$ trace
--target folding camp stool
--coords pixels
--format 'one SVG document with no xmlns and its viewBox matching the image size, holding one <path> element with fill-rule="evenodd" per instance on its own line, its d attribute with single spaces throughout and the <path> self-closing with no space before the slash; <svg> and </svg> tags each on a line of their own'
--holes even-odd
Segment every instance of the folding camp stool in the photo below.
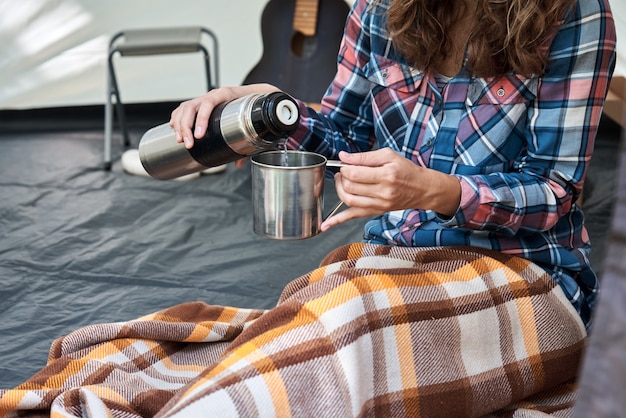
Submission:
<svg viewBox="0 0 626 418">
<path fill-rule="evenodd" d="M 120 97 L 120 93 L 113 63 L 113 58 L 116 53 L 123 57 L 203 52 L 206 72 L 207 91 L 219 85 L 218 66 L 218 41 L 214 33 L 208 29 L 199 27 L 179 27 L 124 30 L 114 35 L 111 39 L 108 52 L 107 79 L 107 98 L 105 106 L 104 170 L 111 170 L 111 156 L 113 121 L 113 100 L 115 100 L 115 108 L 125 147 L 129 146 L 130 142 L 126 120 L 124 106 Z M 208 40 L 212 41 L 206 45 Z"/>
</svg>

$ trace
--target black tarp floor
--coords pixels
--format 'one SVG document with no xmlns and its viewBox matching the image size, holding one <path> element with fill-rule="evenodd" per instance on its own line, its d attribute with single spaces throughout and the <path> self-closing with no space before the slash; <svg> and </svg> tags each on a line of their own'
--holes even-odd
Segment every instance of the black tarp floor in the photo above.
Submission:
<svg viewBox="0 0 626 418">
<path fill-rule="evenodd" d="M 190 182 L 162 181 L 125 174 L 118 163 L 122 149 L 118 136 L 114 149 L 115 163 L 110 173 L 101 169 L 103 142 L 102 121 L 94 116 L 65 110 L 58 118 L 54 113 L 0 112 L 0 388 L 10 388 L 22 382 L 45 364 L 49 347 L 53 339 L 88 324 L 129 320 L 178 303 L 200 300 L 212 304 L 259 308 L 272 308 L 286 283 L 316 267 L 323 257 L 337 246 L 361 240 L 363 221 L 353 221 L 314 238 L 300 241 L 273 241 L 256 236 L 252 229 L 251 185 L 249 164 L 240 170 L 230 165 L 225 173 L 203 176 Z M 619 126 L 604 120 L 584 193 L 588 226 L 595 248 L 593 257 L 597 270 L 601 273 L 613 200 L 620 133 Z M 134 143 L 145 129 L 165 121 L 170 109 L 163 113 L 154 112 L 133 124 Z M 326 184 L 326 203 L 336 200 L 332 182 Z"/>
</svg>

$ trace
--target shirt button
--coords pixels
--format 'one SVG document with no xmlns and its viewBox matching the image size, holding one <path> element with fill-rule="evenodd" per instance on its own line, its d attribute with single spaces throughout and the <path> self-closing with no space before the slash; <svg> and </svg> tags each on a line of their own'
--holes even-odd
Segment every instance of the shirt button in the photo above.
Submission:
<svg viewBox="0 0 626 418">
<path fill-rule="evenodd" d="M 384 69 L 386 70 L 383 70 L 382 75 L 382 77 L 386 79 L 388 76 L 388 70 Z"/>
<path fill-rule="evenodd" d="M 428 147 L 432 146 L 432 140 L 430 139 L 428 139 L 425 143 L 426 146 Z"/>
</svg>

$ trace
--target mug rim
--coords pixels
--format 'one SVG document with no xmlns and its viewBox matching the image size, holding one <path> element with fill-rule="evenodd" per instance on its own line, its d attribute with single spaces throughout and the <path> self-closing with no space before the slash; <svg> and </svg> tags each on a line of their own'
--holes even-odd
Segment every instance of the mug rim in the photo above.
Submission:
<svg viewBox="0 0 626 418">
<path fill-rule="evenodd" d="M 268 151 L 253 155 L 250 159 L 253 164 L 260 167 L 275 169 L 288 170 L 295 170 L 309 168 L 313 168 L 321 166 L 325 166 L 328 160 L 325 156 L 319 153 L 310 151 L 292 150 L 283 151 L 277 150 Z M 258 158 L 271 154 L 273 155 L 286 153 L 291 155 L 295 154 L 299 155 L 303 155 L 319 157 L 321 161 L 310 164 L 294 166 L 285 166 L 281 165 L 271 164 L 267 162 L 258 161 Z"/>
</svg>

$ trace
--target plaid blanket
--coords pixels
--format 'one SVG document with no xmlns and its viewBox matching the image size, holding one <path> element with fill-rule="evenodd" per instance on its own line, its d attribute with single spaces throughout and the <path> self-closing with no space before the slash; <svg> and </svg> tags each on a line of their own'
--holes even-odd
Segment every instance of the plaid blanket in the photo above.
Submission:
<svg viewBox="0 0 626 418">
<path fill-rule="evenodd" d="M 547 413 L 567 417 L 575 397 L 575 379 L 586 337 L 584 326 L 558 286 L 545 272 L 525 259 L 471 248 L 400 248 L 357 243 L 341 247 L 327 256 L 319 268 L 289 283 L 275 308 L 264 310 L 214 306 L 192 301 L 129 322 L 89 325 L 53 342 L 47 366 L 15 389 L 0 391 L 0 416 L 110 417 L 271 416 L 409 416 L 413 417 L 530 416 Z"/>
</svg>

